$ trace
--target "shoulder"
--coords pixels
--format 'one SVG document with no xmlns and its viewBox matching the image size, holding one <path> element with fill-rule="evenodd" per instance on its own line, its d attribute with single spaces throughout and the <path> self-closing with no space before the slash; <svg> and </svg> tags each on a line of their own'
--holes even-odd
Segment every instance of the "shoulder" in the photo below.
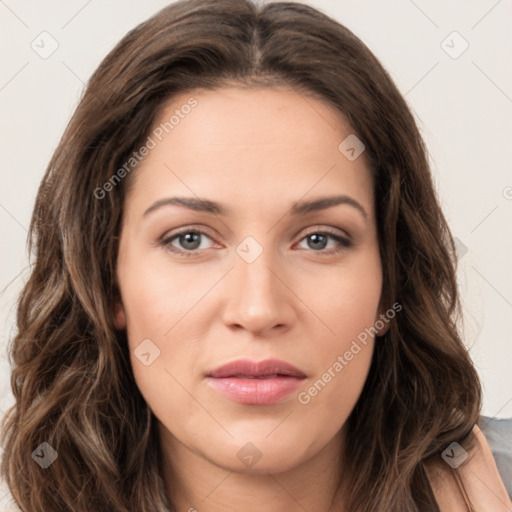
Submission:
<svg viewBox="0 0 512 512">
<path fill-rule="evenodd" d="M 435 496 L 440 508 L 441 512 L 467 512 L 471 510 L 475 512 L 512 512 L 512 504 L 500 475 L 491 449 L 481 429 L 476 424 L 473 430 L 473 444 L 468 453 L 459 445 L 454 446 L 456 453 L 452 450 L 445 455 L 446 464 L 426 466 L 426 470 Z M 454 461 L 452 465 L 447 457 L 451 457 Z M 468 502 L 472 504 L 473 510 L 469 507 Z"/>
<path fill-rule="evenodd" d="M 480 427 L 488 443 L 493 455 L 499 472 L 509 496 L 512 500 L 512 418 L 501 419 L 482 416 L 481 418 Z"/>
</svg>

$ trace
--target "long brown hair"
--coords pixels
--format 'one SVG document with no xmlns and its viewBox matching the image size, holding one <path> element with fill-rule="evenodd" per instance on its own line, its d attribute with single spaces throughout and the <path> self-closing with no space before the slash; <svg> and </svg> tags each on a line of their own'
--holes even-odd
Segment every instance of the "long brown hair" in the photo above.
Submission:
<svg viewBox="0 0 512 512">
<path fill-rule="evenodd" d="M 386 335 L 376 341 L 371 369 L 360 399 L 348 419 L 346 466 L 351 479 L 348 510 L 402 512 L 438 510 L 425 472 L 426 463 L 445 464 L 439 455 L 451 442 L 469 438 L 482 404 L 479 380 L 458 331 L 460 312 L 455 275 L 455 248 L 447 223 L 438 205 L 423 142 L 409 108 L 385 70 L 365 45 L 344 26 L 313 8 L 290 1 L 258 5 L 248 0 L 182 0 L 170 5 L 128 33 L 106 57 L 94 74 L 49 164 L 38 192 L 30 228 L 29 249 L 36 251 L 30 277 L 22 292 L 17 309 L 17 334 L 10 342 L 11 382 L 15 403 L 4 420 L 4 451 L 1 472 L 18 504 L 31 512 L 69 511 L 158 512 L 174 510 L 164 490 L 156 422 L 138 389 L 131 372 L 126 334 L 114 326 L 113 305 L 119 296 L 115 275 L 119 233 L 126 190 L 137 170 L 114 182 L 113 178 L 146 139 L 158 112 L 173 94 L 198 88 L 216 88 L 225 84 L 256 85 L 283 84 L 326 101 L 344 115 L 366 147 L 365 154 L 374 177 L 379 240 L 383 271 L 383 303 L 403 305 Z M 45 441 L 59 454 L 57 460 L 44 470 L 29 457 Z"/>
</svg>

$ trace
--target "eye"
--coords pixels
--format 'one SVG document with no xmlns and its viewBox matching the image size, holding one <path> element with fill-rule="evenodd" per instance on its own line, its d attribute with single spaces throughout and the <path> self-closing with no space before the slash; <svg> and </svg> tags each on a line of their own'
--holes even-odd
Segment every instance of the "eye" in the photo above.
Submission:
<svg viewBox="0 0 512 512">
<path fill-rule="evenodd" d="M 173 252 L 179 253 L 185 256 L 193 255 L 195 251 L 207 249 L 209 247 L 203 245 L 204 238 L 211 239 L 207 234 L 199 230 L 188 229 L 174 234 L 173 235 L 162 239 L 161 244 L 169 250 Z"/>
<path fill-rule="evenodd" d="M 307 245 L 306 249 L 311 249 L 315 252 L 321 252 L 327 254 L 339 253 L 352 246 L 352 242 L 347 238 L 341 236 L 336 232 L 332 232 L 328 230 L 321 231 L 317 231 L 311 232 L 301 239 L 301 242 L 305 240 Z M 329 245 L 329 241 L 332 242 L 330 250 L 324 250 Z"/>
</svg>

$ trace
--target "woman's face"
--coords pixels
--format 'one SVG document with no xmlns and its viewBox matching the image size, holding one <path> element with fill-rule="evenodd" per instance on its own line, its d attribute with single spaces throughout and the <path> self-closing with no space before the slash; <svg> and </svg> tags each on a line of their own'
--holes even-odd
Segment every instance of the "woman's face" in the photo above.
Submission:
<svg viewBox="0 0 512 512">
<path fill-rule="evenodd" d="M 323 102 L 286 89 L 224 87 L 213 91 L 195 91 L 178 95 L 161 112 L 149 140 L 125 204 L 117 271 L 122 301 L 116 308 L 116 326 L 127 329 L 133 371 L 138 387 L 159 422 L 161 437 L 170 454 L 178 446 L 218 466 L 237 471 L 278 472 L 292 468 L 341 442 L 345 422 L 358 399 L 369 370 L 374 341 L 370 330 L 379 319 L 382 278 L 375 216 L 372 178 L 358 143 L 350 127 L 340 114 Z M 242 359 L 247 364 L 218 371 L 219 367 Z"/>
</svg>

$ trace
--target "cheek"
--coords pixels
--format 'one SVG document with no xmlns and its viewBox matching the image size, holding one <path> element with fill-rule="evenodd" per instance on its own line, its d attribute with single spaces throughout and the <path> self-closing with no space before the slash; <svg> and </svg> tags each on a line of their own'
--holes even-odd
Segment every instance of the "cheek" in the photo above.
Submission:
<svg viewBox="0 0 512 512">
<path fill-rule="evenodd" d="M 199 280 L 192 275 L 192 269 L 188 272 L 170 272 L 169 267 L 164 258 L 154 261 L 145 260 L 134 251 L 124 260 L 120 270 L 122 299 L 127 321 L 127 333 L 131 364 L 136 383 L 144 398 L 153 411 L 172 410 L 186 410 L 190 398 L 178 384 L 187 385 L 191 375 L 198 373 L 197 364 L 202 347 L 196 340 L 204 338 L 204 332 L 198 332 L 204 327 L 198 314 L 202 305 L 201 299 L 214 282 L 214 275 L 205 280 Z"/>
<path fill-rule="evenodd" d="M 380 261 L 377 256 L 373 255 L 355 265 L 345 268 L 335 269 L 328 275 L 318 275 L 316 279 L 308 279 L 306 286 L 302 292 L 308 299 L 308 304 L 313 312 L 324 324 L 323 328 L 315 333 L 316 339 L 321 332 L 323 349 L 322 353 L 331 358 L 334 353 L 342 353 L 349 348 L 352 341 L 360 335 L 364 338 L 369 329 L 373 328 L 378 317 L 378 311 L 382 288 L 382 279 Z M 324 359 L 324 363 L 329 362 Z"/>
<path fill-rule="evenodd" d="M 312 415 L 328 415 L 333 424 L 339 424 L 345 421 L 357 401 L 366 380 L 371 363 L 374 345 L 375 323 L 378 318 L 378 310 L 381 293 L 382 279 L 379 259 L 374 257 L 348 272 L 342 272 L 328 280 L 323 279 L 323 288 L 311 288 L 313 295 L 309 294 L 311 308 L 324 325 L 319 332 L 318 327 L 309 336 L 316 341 L 314 376 L 298 397 L 298 402 L 311 411 Z"/>
<path fill-rule="evenodd" d="M 124 273 L 122 296 L 127 318 L 127 330 L 132 343 L 141 337 L 152 337 L 163 339 L 171 335 L 175 327 L 187 322 L 186 316 L 194 307 L 208 289 L 209 282 L 198 281 L 190 273 L 171 271 L 163 258 L 159 261 L 150 261 L 138 262 L 136 256 L 127 261 L 126 267 L 129 271 Z"/>
<path fill-rule="evenodd" d="M 316 373 L 298 394 L 296 398 L 305 422 L 312 431 L 313 437 L 325 440 L 333 437 L 345 423 L 357 402 L 367 379 L 371 363 L 375 341 L 370 337 L 363 342 L 356 338 L 338 339 L 337 344 L 331 344 L 321 357 L 323 362 L 318 365 Z"/>
</svg>

